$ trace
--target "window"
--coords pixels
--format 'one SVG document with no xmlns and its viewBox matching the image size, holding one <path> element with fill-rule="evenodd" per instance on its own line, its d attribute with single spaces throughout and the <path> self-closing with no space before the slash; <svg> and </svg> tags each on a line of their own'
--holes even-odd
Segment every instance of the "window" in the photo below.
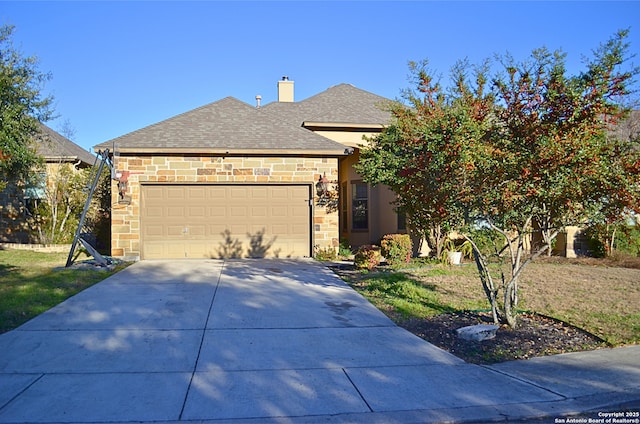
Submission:
<svg viewBox="0 0 640 424">
<path fill-rule="evenodd" d="M 46 197 L 46 173 L 38 173 L 30 176 L 29 180 L 28 180 L 24 189 L 24 197 L 25 209 L 24 211 L 26 216 L 33 216 L 37 214 L 38 207 Z"/>
<path fill-rule="evenodd" d="M 46 198 L 46 173 L 40 173 L 31 176 L 25 187 L 24 192 L 24 199 L 30 199 L 41 200 Z"/>
<path fill-rule="evenodd" d="M 341 211 L 342 231 L 347 233 L 348 229 L 348 207 L 347 188 L 347 184 L 345 181 L 341 186 L 340 199 L 341 197 Z"/>
<path fill-rule="evenodd" d="M 396 209 L 397 217 L 397 230 L 400 231 L 406 231 L 406 214 L 403 210 L 399 209 Z"/>
<path fill-rule="evenodd" d="M 368 230 L 368 186 L 366 183 L 358 182 L 354 182 L 352 185 L 352 230 Z"/>
</svg>

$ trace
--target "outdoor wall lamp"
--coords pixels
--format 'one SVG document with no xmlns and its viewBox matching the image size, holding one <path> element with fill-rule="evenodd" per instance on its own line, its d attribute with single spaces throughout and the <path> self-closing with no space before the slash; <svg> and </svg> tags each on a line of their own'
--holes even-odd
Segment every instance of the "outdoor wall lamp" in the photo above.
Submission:
<svg viewBox="0 0 640 424">
<path fill-rule="evenodd" d="M 123 172 L 118 172 L 115 174 L 118 182 L 117 184 L 118 188 L 119 197 L 121 202 L 127 200 L 126 195 L 128 188 L 128 182 L 129 172 L 127 171 L 121 171 Z"/>
<path fill-rule="evenodd" d="M 126 181 L 121 180 L 119 181 L 118 182 L 118 191 L 121 199 L 123 199 L 126 193 L 128 186 L 128 182 Z"/>
<path fill-rule="evenodd" d="M 320 177 L 319 178 L 318 182 L 316 184 L 316 189 L 318 197 L 322 198 L 326 198 L 328 196 L 329 192 L 329 186 L 330 180 L 326 177 L 326 173 L 324 173 L 324 175 Z"/>
</svg>

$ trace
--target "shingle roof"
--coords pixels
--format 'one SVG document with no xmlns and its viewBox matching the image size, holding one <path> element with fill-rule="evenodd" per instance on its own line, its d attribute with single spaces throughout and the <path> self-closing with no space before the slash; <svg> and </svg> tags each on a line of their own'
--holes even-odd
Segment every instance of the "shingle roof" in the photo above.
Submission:
<svg viewBox="0 0 640 424">
<path fill-rule="evenodd" d="M 88 165 L 93 165 L 95 161 L 95 156 L 70 140 L 43 124 L 40 124 L 40 133 L 37 139 L 37 150 L 38 154 L 44 157 L 46 161 L 71 161 L 75 162 L 79 160 Z"/>
<path fill-rule="evenodd" d="M 226 150 L 232 154 L 239 151 L 281 151 L 281 153 L 329 152 L 333 154 L 344 154 L 344 146 L 298 126 L 293 126 L 263 108 L 256 108 L 232 97 L 228 97 L 124 135 L 96 146 L 96 149 L 112 148 L 114 144 L 119 151 L 130 150 L 137 150 L 142 152 L 175 150 L 180 151 Z"/>
<path fill-rule="evenodd" d="M 357 88 L 349 84 L 339 84 L 302 101 L 293 103 L 275 102 L 265 105 L 264 109 L 276 114 L 281 118 L 292 124 L 300 125 L 306 121 L 330 123 L 361 124 L 386 125 L 389 123 L 391 116 L 386 106 L 391 100 Z"/>
</svg>

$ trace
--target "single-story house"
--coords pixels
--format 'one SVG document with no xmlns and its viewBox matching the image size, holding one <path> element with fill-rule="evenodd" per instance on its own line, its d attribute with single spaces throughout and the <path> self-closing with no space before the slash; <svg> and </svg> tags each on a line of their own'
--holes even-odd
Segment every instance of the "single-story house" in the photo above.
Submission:
<svg viewBox="0 0 640 424">
<path fill-rule="evenodd" d="M 37 201 L 47 201 L 47 188 L 52 186 L 54 180 L 62 167 L 77 170 L 93 166 L 95 160 L 95 156 L 67 138 L 43 124 L 39 124 L 39 134 L 36 139 L 36 151 L 43 159 L 44 167 L 40 169 L 34 169 L 34 173 L 40 173 L 35 184 L 26 184 L 20 181 L 12 181 L 0 194 L 0 242 L 7 243 L 38 243 L 37 236 L 32 230 L 30 220 L 30 207 Z"/>
<path fill-rule="evenodd" d="M 316 249 L 337 249 L 340 240 L 347 240 L 352 247 L 379 241 L 385 233 L 405 232 L 404 221 L 390 205 L 395 195 L 386 187 L 370 187 L 354 172 L 352 165 L 358 161 L 358 146 L 364 143 L 363 136 L 378 134 L 391 119 L 383 105 L 390 100 L 346 84 L 341 84 L 299 102 L 294 101 L 294 82 L 285 77 L 278 84 L 278 101 L 260 106 L 260 96 L 256 96 L 257 105 L 250 105 L 232 97 L 222 99 L 100 144 L 93 148 L 99 151 L 109 149 L 114 165 L 114 180 L 112 194 L 112 256 L 137 259 L 244 257 L 311 257 Z"/>
</svg>

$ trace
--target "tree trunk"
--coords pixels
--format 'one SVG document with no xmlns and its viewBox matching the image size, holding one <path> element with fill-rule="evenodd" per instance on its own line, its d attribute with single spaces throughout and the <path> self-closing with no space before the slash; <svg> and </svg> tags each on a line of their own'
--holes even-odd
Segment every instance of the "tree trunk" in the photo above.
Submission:
<svg viewBox="0 0 640 424">
<path fill-rule="evenodd" d="M 473 248 L 473 255 L 479 274 L 485 294 L 490 303 L 494 324 L 498 325 L 502 323 L 502 315 L 499 311 L 498 299 L 498 290 L 496 288 L 489 270 L 488 265 L 484 258 L 481 254 L 476 244 L 470 238 L 465 235 L 465 239 L 469 241 Z"/>
<path fill-rule="evenodd" d="M 59 233 L 62 234 L 64 233 L 65 226 L 68 219 L 71 214 L 72 210 L 69 204 L 68 206 L 67 204 L 65 214 L 59 228 Z"/>
<path fill-rule="evenodd" d="M 443 245 L 445 238 L 442 232 L 441 226 L 438 224 L 430 227 L 428 237 L 428 243 L 431 250 L 435 251 L 435 257 L 440 258 L 442 253 Z"/>
<path fill-rule="evenodd" d="M 615 226 L 613 226 L 613 228 L 610 241 L 609 251 L 609 255 L 612 255 L 614 252 L 614 246 L 616 233 L 617 227 Z"/>
<path fill-rule="evenodd" d="M 516 328 L 517 324 L 517 316 L 518 294 L 518 277 L 516 276 L 511 279 L 504 287 L 504 317 L 505 323 L 509 325 L 512 328 Z"/>
</svg>

